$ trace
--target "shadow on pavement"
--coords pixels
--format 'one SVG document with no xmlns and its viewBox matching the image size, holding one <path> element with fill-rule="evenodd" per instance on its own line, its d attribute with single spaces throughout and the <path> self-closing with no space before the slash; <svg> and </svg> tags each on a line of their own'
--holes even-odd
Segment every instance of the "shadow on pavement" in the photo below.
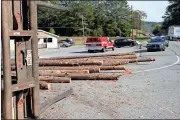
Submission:
<svg viewBox="0 0 180 120">
<path fill-rule="evenodd" d="M 147 52 L 147 50 L 145 49 L 143 50 L 139 50 L 133 51 L 136 53 L 143 53 Z M 148 52 L 162 52 L 158 50 L 152 50 L 150 51 Z"/>
<path fill-rule="evenodd" d="M 70 52 L 73 53 L 88 53 L 88 51 L 79 51 L 77 52 Z"/>
<path fill-rule="evenodd" d="M 133 52 L 137 53 L 140 53 L 147 52 L 147 50 L 137 50 Z"/>
</svg>

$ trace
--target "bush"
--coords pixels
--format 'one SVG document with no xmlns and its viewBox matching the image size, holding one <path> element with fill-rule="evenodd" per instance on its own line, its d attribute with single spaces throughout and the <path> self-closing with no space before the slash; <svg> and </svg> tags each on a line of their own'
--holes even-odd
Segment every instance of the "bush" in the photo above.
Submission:
<svg viewBox="0 0 180 120">
<path fill-rule="evenodd" d="M 55 30 L 52 28 L 50 28 L 49 32 L 53 34 L 55 34 Z"/>
</svg>

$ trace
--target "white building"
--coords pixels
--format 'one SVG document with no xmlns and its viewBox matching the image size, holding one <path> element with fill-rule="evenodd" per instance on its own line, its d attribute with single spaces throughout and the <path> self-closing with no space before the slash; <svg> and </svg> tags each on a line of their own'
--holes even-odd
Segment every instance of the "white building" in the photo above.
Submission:
<svg viewBox="0 0 180 120">
<path fill-rule="evenodd" d="M 60 37 L 56 35 L 42 30 L 38 30 L 38 41 L 39 39 L 38 44 L 38 48 L 58 48 L 58 37 Z"/>
<path fill-rule="evenodd" d="M 39 41 L 38 42 L 38 48 L 58 48 L 58 40 L 57 40 L 59 36 L 56 35 L 42 30 L 38 30 L 37 36 Z M 15 50 L 15 44 L 13 39 L 11 39 L 10 42 L 10 50 L 13 51 Z"/>
</svg>

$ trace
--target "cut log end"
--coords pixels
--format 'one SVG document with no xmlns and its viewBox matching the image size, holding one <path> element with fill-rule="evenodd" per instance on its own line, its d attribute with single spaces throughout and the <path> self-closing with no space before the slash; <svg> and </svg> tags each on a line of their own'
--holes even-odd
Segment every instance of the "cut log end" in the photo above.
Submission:
<svg viewBox="0 0 180 120">
<path fill-rule="evenodd" d="M 43 82 L 45 81 L 40 81 L 39 84 L 41 90 L 50 90 L 51 88 L 51 84 L 49 83 Z"/>
</svg>

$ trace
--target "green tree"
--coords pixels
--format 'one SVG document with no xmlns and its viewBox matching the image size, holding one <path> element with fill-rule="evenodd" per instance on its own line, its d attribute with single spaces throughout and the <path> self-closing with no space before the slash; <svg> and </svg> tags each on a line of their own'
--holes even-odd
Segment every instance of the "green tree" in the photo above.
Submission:
<svg viewBox="0 0 180 120">
<path fill-rule="evenodd" d="M 152 33 L 155 35 L 160 34 L 162 30 L 161 29 L 161 25 L 154 25 L 156 26 L 152 26 L 154 27 Z"/>
<path fill-rule="evenodd" d="M 63 36 L 82 36 L 84 30 L 84 35 L 85 35 L 92 36 L 90 35 L 101 36 L 103 35 L 108 36 L 116 36 L 120 34 L 120 33 L 124 36 L 128 36 L 130 33 L 132 20 L 131 22 L 131 10 L 128 5 L 127 0 L 107 1 L 109 0 L 99 1 L 74 1 L 70 0 L 64 1 L 55 0 L 53 1 L 48 1 L 54 4 L 68 7 L 70 9 L 67 11 L 56 10 L 48 8 L 38 7 L 38 27 L 43 29 L 49 32 L 49 28 L 54 28 L 54 32 Z M 145 14 L 142 12 L 138 12 L 138 15 L 141 15 L 140 19 Z M 140 20 L 136 20 L 138 24 Z"/>
<path fill-rule="evenodd" d="M 169 1 L 169 5 L 166 9 L 165 15 L 163 17 L 164 20 L 162 24 L 162 28 L 166 30 L 167 30 L 169 26 L 174 25 L 180 25 L 180 1 L 178 0 L 167 0 Z"/>
<path fill-rule="evenodd" d="M 55 30 L 52 28 L 50 28 L 49 32 L 55 34 Z"/>
</svg>

